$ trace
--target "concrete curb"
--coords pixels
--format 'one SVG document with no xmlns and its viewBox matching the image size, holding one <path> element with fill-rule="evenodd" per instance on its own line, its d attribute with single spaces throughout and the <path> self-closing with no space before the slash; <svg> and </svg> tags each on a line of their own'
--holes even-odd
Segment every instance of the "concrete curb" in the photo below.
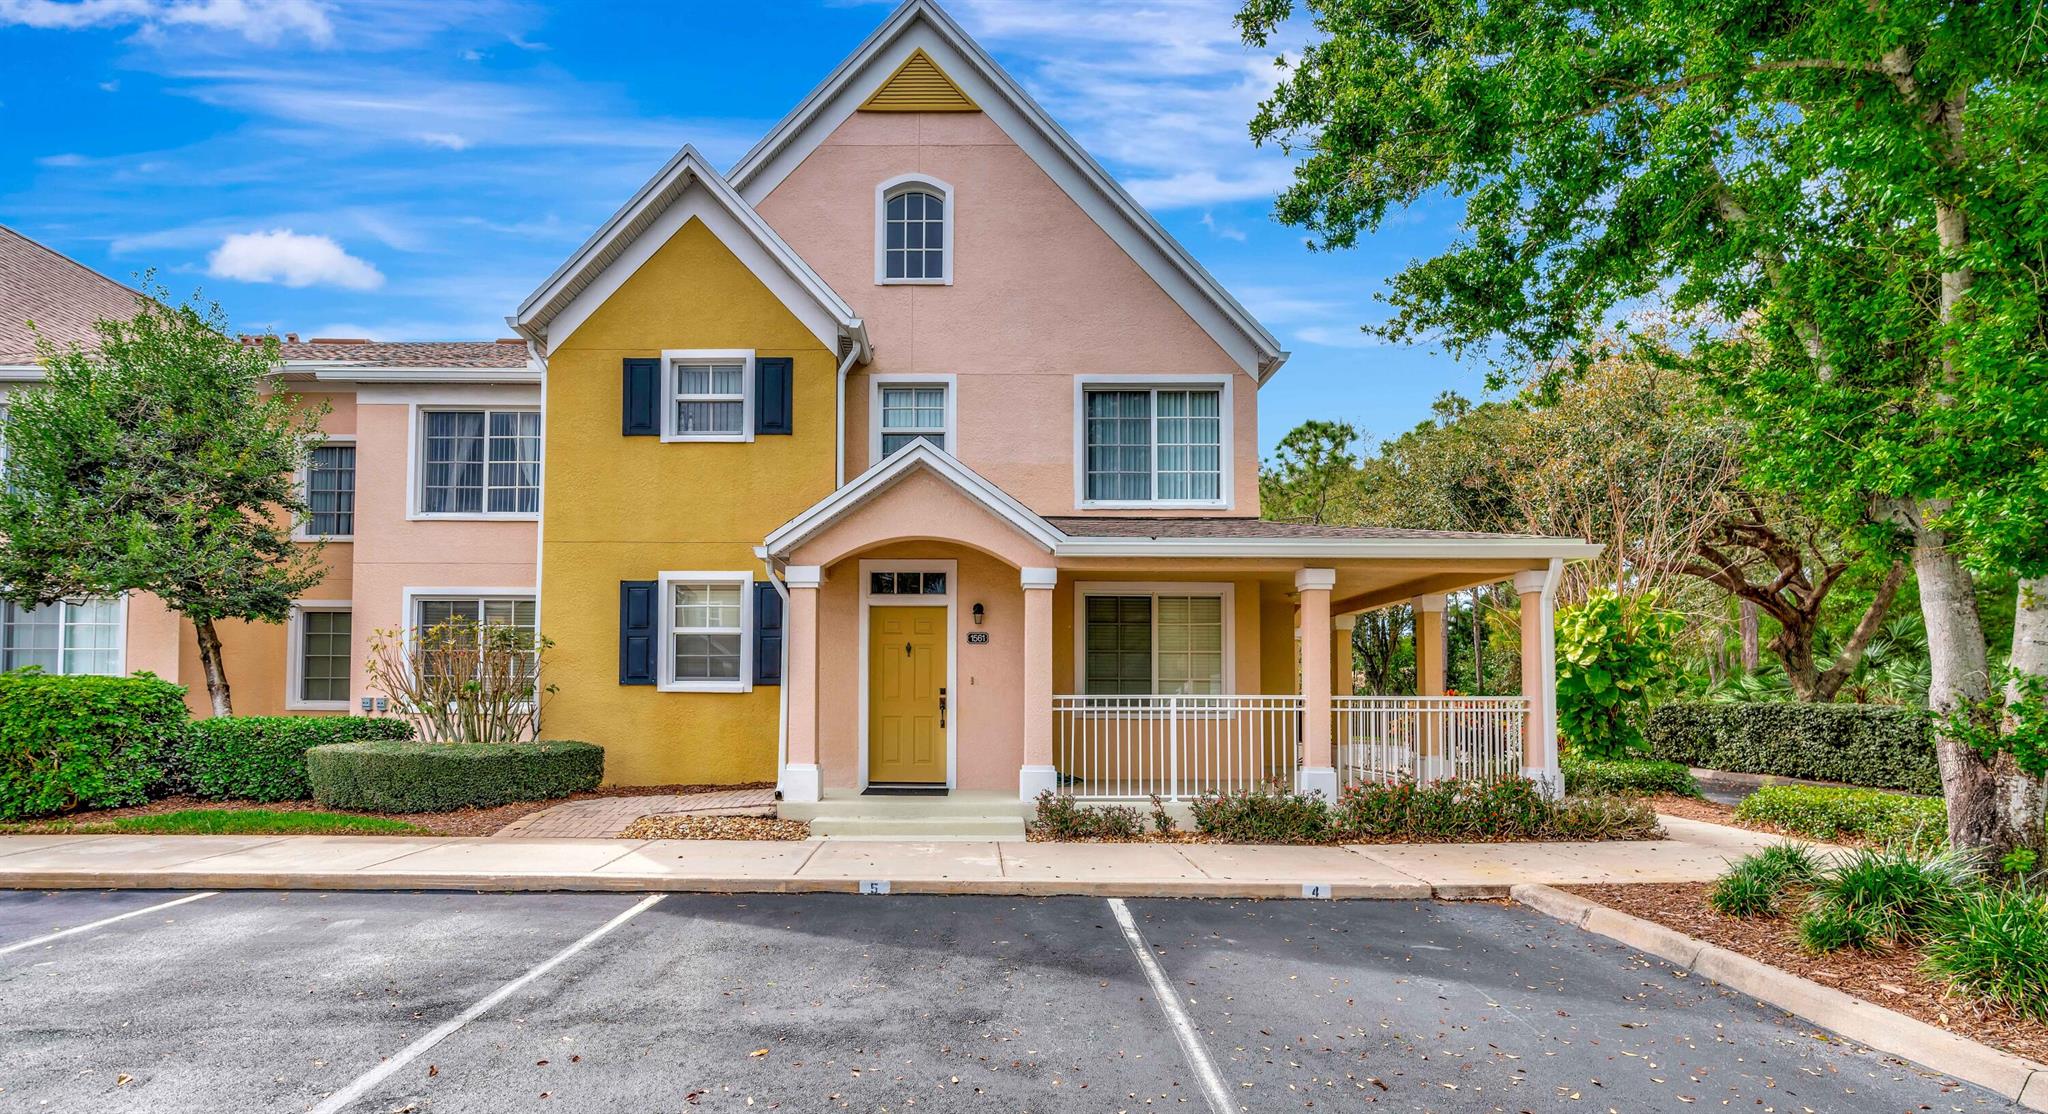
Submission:
<svg viewBox="0 0 2048 1114">
<path fill-rule="evenodd" d="M 1856 1042 L 1936 1071 L 1986 1088 L 2028 1110 L 2048 1111 L 2048 1066 L 2007 1053 L 1671 929 L 1546 885 L 1522 884 L 1511 887 L 1514 900 L 1558 920 L 1617 941 L 1758 1000 L 1787 1011 Z"/>
<path fill-rule="evenodd" d="M 188 871 L 0 870 L 0 889 L 299 890 L 360 891 L 425 890 L 493 892 L 861 893 L 863 880 L 850 877 L 730 877 L 647 874 L 435 872 L 417 873 Z M 1429 900 L 1436 896 L 1427 882 L 1262 881 L 1166 879 L 1123 879 L 1113 880 L 899 878 L 886 878 L 890 894 L 1301 899 L 1307 883 L 1328 884 L 1333 900 Z"/>
</svg>

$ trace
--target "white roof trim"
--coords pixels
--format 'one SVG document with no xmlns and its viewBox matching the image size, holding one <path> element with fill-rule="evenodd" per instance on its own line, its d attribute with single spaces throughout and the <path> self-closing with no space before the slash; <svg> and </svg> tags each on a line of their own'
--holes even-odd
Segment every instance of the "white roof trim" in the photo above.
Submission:
<svg viewBox="0 0 2048 1114">
<path fill-rule="evenodd" d="M 1522 538 L 1517 537 L 1420 539 L 1400 538 L 1173 538 L 1071 537 L 1057 547 L 1059 557 L 1211 557 L 1311 559 L 1331 558 L 1444 559 L 1582 559 L 1597 556 L 1604 547 L 1573 539 Z"/>
<path fill-rule="evenodd" d="M 776 529 L 765 540 L 765 548 L 771 556 L 784 557 L 835 522 L 889 489 L 913 471 L 930 471 L 945 480 L 1052 554 L 1066 536 L 1030 509 L 956 459 L 923 440 L 917 440 L 861 473 L 858 477 Z"/>
<path fill-rule="evenodd" d="M 692 146 L 685 146 L 519 306 L 517 313 L 506 320 L 524 337 L 551 346 L 567 336 L 595 306 L 578 297 L 594 286 L 616 264 L 631 254 L 637 241 L 660 225 L 665 214 L 699 190 L 710 202 L 686 214 L 701 217 L 827 346 L 837 351 L 840 338 L 851 339 L 864 361 L 870 354 L 864 326 L 851 307 L 758 214 Z M 736 238 L 750 241 L 755 251 L 743 251 Z M 657 243 L 639 253 L 642 260 L 661 244 Z"/>
<path fill-rule="evenodd" d="M 907 0 L 732 169 L 729 180 L 751 204 L 763 200 L 826 136 L 856 110 L 865 93 L 852 85 L 864 73 L 890 70 L 918 47 L 924 48 L 955 82 L 1059 184 L 1156 282 L 1262 385 L 1289 357 L 1278 341 L 932 0 Z"/>
</svg>

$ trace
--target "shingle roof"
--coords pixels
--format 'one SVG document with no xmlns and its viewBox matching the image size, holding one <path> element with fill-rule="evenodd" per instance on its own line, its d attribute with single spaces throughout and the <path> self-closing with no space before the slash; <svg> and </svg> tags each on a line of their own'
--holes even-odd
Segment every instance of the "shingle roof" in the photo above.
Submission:
<svg viewBox="0 0 2048 1114">
<path fill-rule="evenodd" d="M 1429 530 L 1363 526 L 1341 526 L 1280 522 L 1244 517 L 1112 517 L 1050 516 L 1046 520 L 1067 535 L 1075 537 L 1158 538 L 1351 539 L 1395 539 L 1420 540 L 1443 539 L 1476 540 L 1511 538 L 1534 540 L 1579 540 L 1549 538 L 1541 535 Z"/>
<path fill-rule="evenodd" d="M 279 344 L 281 360 L 352 364 L 367 367 L 473 368 L 526 368 L 529 356 L 524 341 L 513 339 L 478 341 L 411 341 L 395 342 L 324 338 L 311 338 L 305 341 L 287 340 Z"/>
<path fill-rule="evenodd" d="M 89 348 L 98 342 L 91 325 L 100 318 L 127 318 L 135 312 L 137 292 L 35 242 L 6 227 L 0 225 L 0 365 L 26 365 L 35 363 L 35 337 L 39 335 L 62 346 L 75 343 Z"/>
</svg>

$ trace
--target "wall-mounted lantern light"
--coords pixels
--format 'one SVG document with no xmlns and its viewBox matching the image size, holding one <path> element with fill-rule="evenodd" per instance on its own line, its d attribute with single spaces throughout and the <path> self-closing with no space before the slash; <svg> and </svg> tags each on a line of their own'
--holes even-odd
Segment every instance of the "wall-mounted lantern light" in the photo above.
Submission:
<svg viewBox="0 0 2048 1114">
<path fill-rule="evenodd" d="M 983 625 L 985 617 L 985 609 L 983 603 L 977 602 L 972 607 L 972 615 L 974 624 L 977 626 Z"/>
</svg>

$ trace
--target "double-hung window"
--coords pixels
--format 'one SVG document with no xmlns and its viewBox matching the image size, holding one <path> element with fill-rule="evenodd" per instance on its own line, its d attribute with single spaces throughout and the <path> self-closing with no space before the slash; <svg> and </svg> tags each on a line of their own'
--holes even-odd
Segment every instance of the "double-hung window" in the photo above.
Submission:
<svg viewBox="0 0 2048 1114">
<path fill-rule="evenodd" d="M 355 507 L 356 449 L 353 444 L 330 442 L 312 450 L 306 472 L 305 493 L 308 513 L 302 533 L 309 537 L 346 539 L 352 537 Z"/>
<path fill-rule="evenodd" d="M 421 413 L 421 453 L 419 507 L 421 514 L 530 517 L 539 512 L 541 457 L 541 420 L 538 412 L 523 410 L 432 410 Z"/>
<path fill-rule="evenodd" d="M 661 686 L 672 691 L 745 691 L 751 685 L 753 585 L 750 573 L 685 572 L 663 574 L 660 581 L 666 651 Z"/>
<path fill-rule="evenodd" d="M 943 382 L 909 384 L 885 382 L 877 385 L 876 398 L 878 408 L 877 445 L 879 457 L 885 457 L 918 440 L 924 440 L 943 451 L 950 451 L 949 432 L 951 408 L 949 404 L 949 386 Z"/>
<path fill-rule="evenodd" d="M 1215 507 L 1226 505 L 1224 454 L 1224 390 L 1217 388 L 1116 386 L 1084 389 L 1082 404 L 1082 502 L 1086 504 L 1194 505 Z"/>
<path fill-rule="evenodd" d="M 35 666 L 50 674 L 79 674 L 118 675 L 122 664 L 122 601 L 117 599 L 61 600 L 32 608 L 12 603 L 0 604 L 0 672 Z"/>
<path fill-rule="evenodd" d="M 749 441 L 753 435 L 753 386 L 756 366 L 752 351 L 668 352 L 666 375 L 667 393 L 664 439 L 672 441 Z"/>
<path fill-rule="evenodd" d="M 1081 609 L 1083 692 L 1089 695 L 1211 695 L 1225 692 L 1229 593 L 1223 588 L 1200 585 L 1125 586 L 1103 585 L 1081 588 Z"/>
</svg>

